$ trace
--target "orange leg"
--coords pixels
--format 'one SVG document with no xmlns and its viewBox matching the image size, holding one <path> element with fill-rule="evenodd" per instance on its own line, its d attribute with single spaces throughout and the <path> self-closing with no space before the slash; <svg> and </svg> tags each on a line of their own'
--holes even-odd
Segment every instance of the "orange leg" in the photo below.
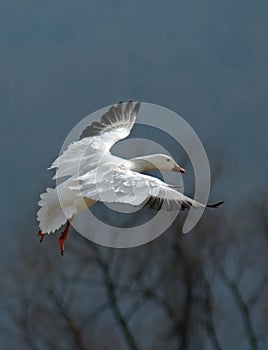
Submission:
<svg viewBox="0 0 268 350">
<path fill-rule="evenodd" d="M 65 254 L 64 253 L 64 243 L 68 235 L 71 223 L 71 221 L 72 219 L 69 220 L 68 219 L 64 230 L 63 232 L 62 232 L 60 237 L 59 238 L 59 244 L 61 255 Z"/>
<path fill-rule="evenodd" d="M 45 234 L 40 230 L 39 229 L 38 236 L 39 238 L 40 236 L 40 242 L 42 242 L 44 238 L 44 236 L 47 234 Z"/>
</svg>

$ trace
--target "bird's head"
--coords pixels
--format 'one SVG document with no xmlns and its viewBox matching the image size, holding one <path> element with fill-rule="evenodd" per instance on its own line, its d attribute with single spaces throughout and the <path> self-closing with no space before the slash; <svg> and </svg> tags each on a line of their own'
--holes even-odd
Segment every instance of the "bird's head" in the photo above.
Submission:
<svg viewBox="0 0 268 350">
<path fill-rule="evenodd" d="M 145 165 L 145 170 L 156 170 L 172 172 L 178 172 L 183 173 L 187 172 L 180 166 L 179 166 L 173 158 L 167 155 L 161 154 L 157 154 L 148 156 L 143 157 L 139 157 L 141 158 L 146 162 Z M 146 163 L 150 163 L 146 167 Z"/>
</svg>

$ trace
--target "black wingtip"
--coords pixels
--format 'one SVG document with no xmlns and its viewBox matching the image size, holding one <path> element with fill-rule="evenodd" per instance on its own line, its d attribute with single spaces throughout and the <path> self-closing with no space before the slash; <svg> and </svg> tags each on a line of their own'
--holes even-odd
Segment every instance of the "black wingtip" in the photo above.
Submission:
<svg viewBox="0 0 268 350">
<path fill-rule="evenodd" d="M 223 204 L 224 202 L 225 201 L 221 201 L 213 204 L 207 204 L 206 206 L 210 208 L 216 208 Z"/>
<path fill-rule="evenodd" d="M 146 208 L 156 209 L 158 211 L 162 208 L 164 201 L 164 199 L 158 197 L 150 196 L 146 202 L 144 203 L 143 208 L 148 207 Z"/>
</svg>

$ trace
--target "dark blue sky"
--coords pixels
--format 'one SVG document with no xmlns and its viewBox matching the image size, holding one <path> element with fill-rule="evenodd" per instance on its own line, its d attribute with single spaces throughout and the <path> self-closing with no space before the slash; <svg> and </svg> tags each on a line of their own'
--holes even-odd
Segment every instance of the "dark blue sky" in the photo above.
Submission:
<svg viewBox="0 0 268 350">
<path fill-rule="evenodd" d="M 10 251 L 14 238 L 21 233 L 18 229 L 19 224 L 37 228 L 35 218 L 38 198 L 50 176 L 45 170 L 56 156 L 66 135 L 79 120 L 97 109 L 129 98 L 162 105 L 173 110 L 185 118 L 197 132 L 207 149 L 212 162 L 219 156 L 225 161 L 221 179 L 226 197 L 234 197 L 265 186 L 267 175 L 267 154 L 268 104 L 267 93 L 268 71 L 267 21 L 268 5 L 267 1 L 229 1 L 208 0 L 201 2 L 196 0 L 184 1 L 72 1 L 68 0 L 48 1 L 29 0 L 25 1 L 2 0 L 0 7 L 0 88 L 2 170 L 1 174 L 2 192 L 1 210 L 2 234 L 6 254 Z"/>
</svg>

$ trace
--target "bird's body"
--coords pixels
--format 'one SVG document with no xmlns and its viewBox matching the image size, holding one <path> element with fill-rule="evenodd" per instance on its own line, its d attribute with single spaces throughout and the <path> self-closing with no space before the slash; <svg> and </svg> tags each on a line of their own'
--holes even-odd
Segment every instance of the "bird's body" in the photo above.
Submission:
<svg viewBox="0 0 268 350">
<path fill-rule="evenodd" d="M 100 122 L 94 122 L 82 132 L 80 140 L 72 143 L 62 155 L 58 157 L 49 169 L 57 168 L 55 178 L 69 177 L 53 189 L 48 188 L 46 193 L 42 194 L 39 203 L 41 207 L 37 215 L 40 229 L 39 234 L 42 240 L 44 234 L 48 234 L 58 229 L 67 222 L 66 227 L 60 238 L 61 253 L 63 253 L 63 244 L 68 232 L 73 216 L 99 201 L 110 203 L 114 202 L 130 204 L 134 206 L 147 206 L 157 209 L 171 210 L 181 208 L 203 208 L 207 206 L 184 195 L 162 181 L 154 177 L 142 174 L 145 170 L 157 169 L 165 171 L 173 171 L 186 172 L 171 157 L 161 154 L 139 157 L 128 160 L 112 155 L 109 150 L 118 141 L 128 136 L 133 126 L 140 107 L 140 103 L 134 104 L 131 101 L 127 103 L 120 103 L 116 106 L 111 107 L 102 117 Z M 223 202 L 210 206 L 215 207 Z"/>
</svg>

